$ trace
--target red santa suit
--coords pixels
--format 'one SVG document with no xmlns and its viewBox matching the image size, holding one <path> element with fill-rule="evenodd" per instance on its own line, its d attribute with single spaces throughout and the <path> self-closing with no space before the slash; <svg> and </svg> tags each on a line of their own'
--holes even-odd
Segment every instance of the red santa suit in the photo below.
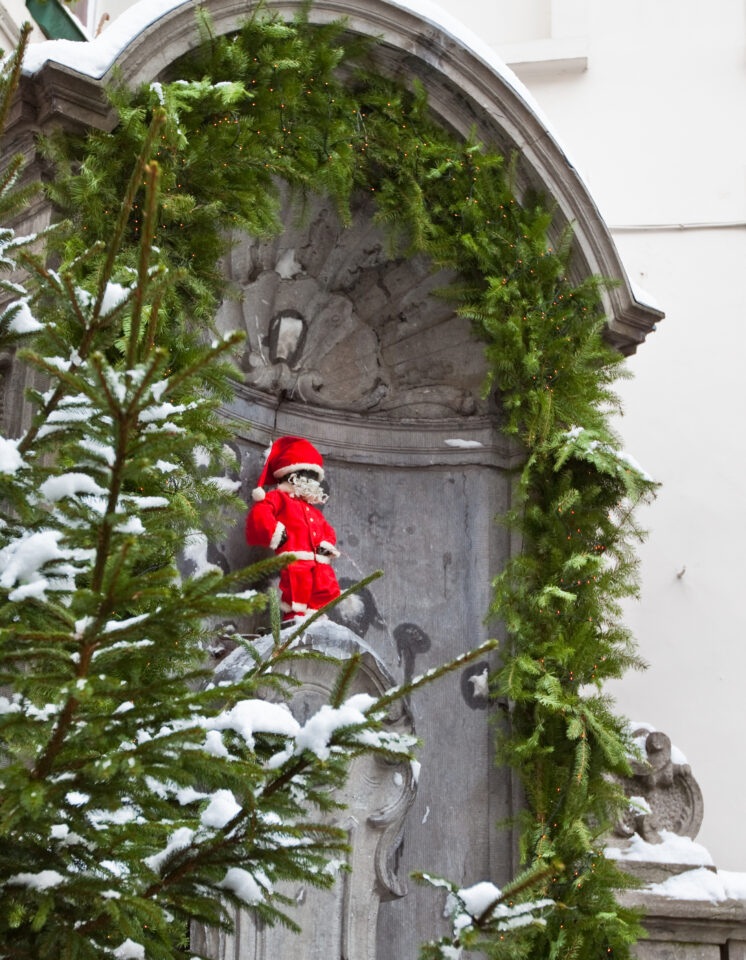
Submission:
<svg viewBox="0 0 746 960">
<path fill-rule="evenodd" d="M 323 606 L 338 596 L 340 591 L 331 563 L 332 558 L 339 556 L 334 529 L 314 505 L 305 501 L 291 483 L 281 481 L 300 470 L 313 471 L 320 481 L 324 476 L 321 456 L 310 443 L 299 438 L 285 437 L 275 441 L 268 457 L 258 487 L 251 493 L 255 502 L 246 519 L 246 539 L 249 544 L 272 548 L 276 554 L 291 553 L 297 558 L 280 573 L 281 607 L 286 615 L 300 617 Z M 277 488 L 266 493 L 263 488 L 270 476 L 280 481 Z"/>
</svg>

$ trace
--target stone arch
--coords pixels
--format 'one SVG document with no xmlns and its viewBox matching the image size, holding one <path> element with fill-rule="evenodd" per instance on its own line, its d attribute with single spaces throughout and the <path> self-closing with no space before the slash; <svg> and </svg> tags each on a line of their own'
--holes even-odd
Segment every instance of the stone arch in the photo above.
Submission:
<svg viewBox="0 0 746 960">
<path fill-rule="evenodd" d="M 440 121 L 463 135 L 474 127 L 481 138 L 506 152 L 520 154 L 518 188 L 536 187 L 557 204 L 557 229 L 574 224 L 576 253 L 573 270 L 579 275 L 598 274 L 619 281 L 618 286 L 604 293 L 610 337 L 623 352 L 632 353 L 663 314 L 636 299 L 609 232 L 585 184 L 529 92 L 489 48 L 428 0 L 316 0 L 308 13 L 311 22 L 324 23 L 344 17 L 351 32 L 380 39 L 374 55 L 382 72 L 420 78 L 428 91 L 431 108 Z M 24 109 L 16 112 L 27 133 L 64 123 L 107 128 L 115 123 L 101 93 L 115 71 L 130 85 L 150 81 L 168 72 L 169 65 L 200 42 L 194 15 L 196 0 L 177 0 L 158 5 L 147 25 L 130 11 L 121 16 L 115 36 L 102 35 L 81 69 L 80 45 L 65 40 L 45 45 L 46 53 L 30 59 L 23 93 Z M 200 5 L 209 10 L 217 35 L 233 32 L 247 13 L 246 0 L 208 0 Z M 300 0 L 275 0 L 270 7 L 288 18 L 300 11 Z M 33 152 L 27 136 L 26 150 Z"/>
</svg>

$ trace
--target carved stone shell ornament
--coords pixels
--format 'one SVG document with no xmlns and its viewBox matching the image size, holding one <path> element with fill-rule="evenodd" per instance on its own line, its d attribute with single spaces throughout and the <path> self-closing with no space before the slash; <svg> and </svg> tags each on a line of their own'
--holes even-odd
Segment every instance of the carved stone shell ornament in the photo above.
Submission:
<svg viewBox="0 0 746 960">
<path fill-rule="evenodd" d="M 240 299 L 225 301 L 217 317 L 220 330 L 245 329 L 247 338 L 242 364 L 246 384 L 263 393 L 325 409 L 362 413 L 391 419 L 469 417 L 487 412 L 479 394 L 486 370 L 482 344 L 475 339 L 469 321 L 456 315 L 448 302 L 434 294 L 454 279 L 445 270 L 435 271 L 422 255 L 406 259 L 389 256 L 383 231 L 373 222 L 374 208 L 365 197 L 353 202 L 351 226 L 344 227 L 329 200 L 314 200 L 301 224 L 287 201 L 281 215 L 286 228 L 281 237 L 267 243 L 241 237 L 226 258 L 225 269 L 240 291 Z"/>
</svg>

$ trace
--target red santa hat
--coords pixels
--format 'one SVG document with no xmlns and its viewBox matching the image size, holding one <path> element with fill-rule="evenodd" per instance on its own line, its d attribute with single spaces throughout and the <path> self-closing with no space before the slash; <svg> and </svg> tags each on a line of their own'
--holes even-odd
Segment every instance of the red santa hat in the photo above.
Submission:
<svg viewBox="0 0 746 960">
<path fill-rule="evenodd" d="M 266 496 L 264 488 L 270 479 L 279 480 L 299 470 L 311 470 L 317 474 L 319 481 L 323 480 L 324 476 L 322 456 L 311 443 L 301 437 L 280 437 L 272 444 L 259 480 L 258 486 L 252 490 L 252 499 L 256 502 L 262 501 Z"/>
</svg>

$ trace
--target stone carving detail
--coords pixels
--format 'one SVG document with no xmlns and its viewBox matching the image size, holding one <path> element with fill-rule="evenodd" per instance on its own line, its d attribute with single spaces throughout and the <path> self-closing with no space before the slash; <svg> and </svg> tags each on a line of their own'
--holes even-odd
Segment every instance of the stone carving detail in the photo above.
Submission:
<svg viewBox="0 0 746 960">
<path fill-rule="evenodd" d="M 265 393 L 322 408 L 400 418 L 467 417 L 487 411 L 479 395 L 486 369 L 482 345 L 475 339 L 468 321 L 455 315 L 449 304 L 433 295 L 437 288 L 447 285 L 453 276 L 445 271 L 434 273 L 425 258 L 392 259 L 386 254 L 384 234 L 372 221 L 374 210 L 365 199 L 354 204 L 352 226 L 344 228 L 328 200 L 317 200 L 303 226 L 293 225 L 293 211 L 287 206 L 281 217 L 287 225 L 282 237 L 268 243 L 239 237 L 225 265 L 243 298 L 224 302 L 217 319 L 221 330 L 244 329 L 248 335 L 242 365 L 247 384 Z"/>
<path fill-rule="evenodd" d="M 647 762 L 632 761 L 633 776 L 622 781 L 626 796 L 641 798 L 647 803 L 650 813 L 631 806 L 615 828 L 615 835 L 628 838 L 637 833 L 648 843 L 658 844 L 663 841 L 659 831 L 665 830 L 694 839 L 701 825 L 704 811 L 702 794 L 688 764 L 676 762 L 676 750 L 665 733 L 642 727 L 634 730 L 633 735 L 646 754 Z"/>
<path fill-rule="evenodd" d="M 347 960 L 375 960 L 377 916 L 380 902 L 405 896 L 407 886 L 397 875 L 395 861 L 401 840 L 405 815 L 414 800 L 416 784 L 410 763 L 390 765 L 373 756 L 362 756 L 353 761 L 348 782 L 340 798 L 347 806 L 331 820 L 348 832 L 351 849 L 348 860 L 352 872 L 340 874 L 330 892 L 309 887 L 288 885 L 282 891 L 296 901 L 291 915 L 304 932 L 299 936 L 281 926 L 270 927 L 255 920 L 248 911 L 238 911 L 234 918 L 235 930 L 232 934 L 202 927 L 192 928 L 192 948 L 218 960 L 274 960 L 301 955 L 305 960 L 326 960 L 343 957 Z M 394 682 L 370 646 L 345 627 L 330 621 L 313 623 L 302 639 L 301 648 L 316 650 L 339 659 L 344 659 L 361 652 L 363 661 L 349 693 L 366 692 L 376 696 Z M 323 660 L 296 661 L 290 672 L 302 682 L 289 704 L 296 718 L 301 722 L 327 702 L 337 674 L 335 665 Z M 244 649 L 239 647 L 216 666 L 215 681 L 240 678 L 252 662 Z M 387 720 L 393 730 L 413 733 L 412 721 L 402 704 L 394 705 Z"/>
</svg>

